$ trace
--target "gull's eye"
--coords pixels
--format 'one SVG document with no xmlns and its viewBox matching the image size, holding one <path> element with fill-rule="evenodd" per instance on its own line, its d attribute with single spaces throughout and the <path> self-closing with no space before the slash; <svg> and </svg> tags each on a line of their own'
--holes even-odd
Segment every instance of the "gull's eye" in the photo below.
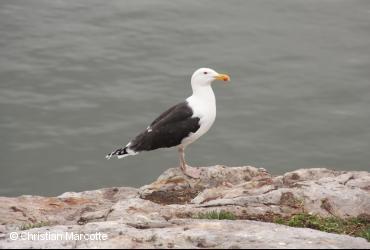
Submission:
<svg viewBox="0 0 370 250">
<path fill-rule="evenodd" d="M 204 72 L 205 75 L 209 73 L 208 72 Z"/>
</svg>

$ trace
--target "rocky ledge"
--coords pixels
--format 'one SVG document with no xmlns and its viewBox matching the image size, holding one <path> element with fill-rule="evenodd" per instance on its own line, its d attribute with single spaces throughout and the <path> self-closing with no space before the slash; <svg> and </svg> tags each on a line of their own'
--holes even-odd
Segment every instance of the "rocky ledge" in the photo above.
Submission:
<svg viewBox="0 0 370 250">
<path fill-rule="evenodd" d="M 0 248 L 169 248 L 366 248 L 370 249 L 370 243 L 362 238 L 323 232 L 306 228 L 295 228 L 271 223 L 277 218 L 288 218 L 301 213 L 345 219 L 350 218 L 359 218 L 370 221 L 370 173 L 355 171 L 336 171 L 322 168 L 302 169 L 279 176 L 273 176 L 264 169 L 249 166 L 237 167 L 213 166 L 201 168 L 201 179 L 192 179 L 185 176 L 176 168 L 167 170 L 152 184 L 139 188 L 120 187 L 75 193 L 69 192 L 56 197 L 21 196 L 14 198 L 0 197 Z M 13 231 L 33 234 L 69 232 L 84 234 L 99 232 L 108 235 L 108 240 L 96 241 L 63 239 L 58 241 L 40 240 L 11 240 L 10 236 Z M 200 215 L 216 213 L 222 211 L 231 215 L 237 220 L 213 220 L 212 217 L 205 219 Z"/>
</svg>

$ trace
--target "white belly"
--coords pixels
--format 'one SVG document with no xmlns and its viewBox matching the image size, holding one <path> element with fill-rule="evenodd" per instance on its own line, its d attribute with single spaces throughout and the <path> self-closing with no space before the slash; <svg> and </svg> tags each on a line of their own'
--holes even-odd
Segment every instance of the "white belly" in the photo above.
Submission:
<svg viewBox="0 0 370 250">
<path fill-rule="evenodd" d="M 191 133 L 188 137 L 184 139 L 181 143 L 184 147 L 192 143 L 207 132 L 210 129 L 214 122 L 216 117 L 216 105 L 213 90 L 207 98 L 203 97 L 192 96 L 187 99 L 189 105 L 193 110 L 193 116 L 191 117 L 196 117 L 200 118 L 199 123 L 200 127 L 195 133 Z"/>
</svg>

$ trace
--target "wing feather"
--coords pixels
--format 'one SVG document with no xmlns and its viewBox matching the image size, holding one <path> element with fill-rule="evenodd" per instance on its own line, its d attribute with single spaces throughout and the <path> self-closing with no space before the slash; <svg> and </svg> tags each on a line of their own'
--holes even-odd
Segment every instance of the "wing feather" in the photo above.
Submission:
<svg viewBox="0 0 370 250">
<path fill-rule="evenodd" d="M 199 118 L 195 117 L 192 117 L 193 113 L 191 108 L 188 106 L 187 102 L 182 102 L 172 107 L 163 113 L 153 121 L 149 127 L 144 131 L 137 136 L 131 141 L 130 149 L 137 151 L 135 152 L 153 150 L 158 148 L 171 147 L 179 145 L 183 139 L 187 137 L 190 133 L 194 133 L 200 128 L 199 122 Z"/>
</svg>

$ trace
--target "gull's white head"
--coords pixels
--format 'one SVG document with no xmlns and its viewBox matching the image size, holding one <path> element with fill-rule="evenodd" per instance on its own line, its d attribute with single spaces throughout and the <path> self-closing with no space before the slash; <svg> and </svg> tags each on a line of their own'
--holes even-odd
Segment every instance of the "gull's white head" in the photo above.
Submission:
<svg viewBox="0 0 370 250">
<path fill-rule="evenodd" d="M 215 71 L 215 70 L 208 68 L 200 68 L 194 72 L 191 79 L 191 83 L 193 87 L 200 86 L 205 86 L 209 85 L 215 80 L 221 80 L 226 82 L 230 81 L 230 77 L 228 75 L 224 74 L 220 74 Z"/>
</svg>

